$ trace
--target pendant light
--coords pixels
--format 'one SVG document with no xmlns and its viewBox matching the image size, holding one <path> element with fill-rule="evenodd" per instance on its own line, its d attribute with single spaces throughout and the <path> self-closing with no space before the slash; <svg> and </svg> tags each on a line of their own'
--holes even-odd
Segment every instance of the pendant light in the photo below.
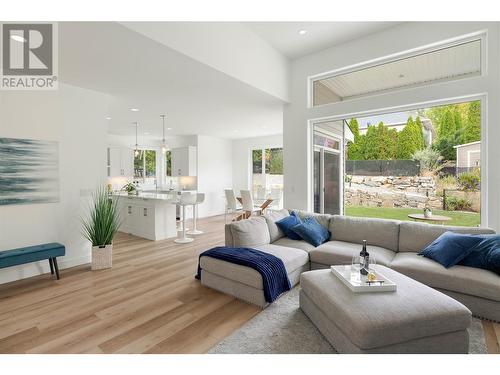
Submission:
<svg viewBox="0 0 500 375">
<path fill-rule="evenodd" d="M 162 118 L 162 121 L 163 136 L 162 140 L 161 149 L 162 153 L 164 153 L 166 152 L 168 147 L 167 146 L 165 139 L 165 115 L 163 114 L 159 116 Z"/>
<path fill-rule="evenodd" d="M 138 157 L 139 156 L 138 141 L 138 122 L 133 123 L 135 124 L 136 128 L 136 140 L 134 153 L 135 157 Z"/>
</svg>

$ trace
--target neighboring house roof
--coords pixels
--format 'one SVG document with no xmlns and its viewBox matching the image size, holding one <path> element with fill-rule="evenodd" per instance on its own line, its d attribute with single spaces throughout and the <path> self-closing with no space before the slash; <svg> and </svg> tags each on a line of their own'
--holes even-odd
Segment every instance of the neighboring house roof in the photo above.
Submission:
<svg viewBox="0 0 500 375">
<path fill-rule="evenodd" d="M 459 148 L 467 146 L 469 146 L 473 145 L 478 144 L 480 145 L 481 141 L 474 141 L 476 142 L 472 142 L 464 144 L 456 145 L 452 147 L 455 148 Z"/>
</svg>

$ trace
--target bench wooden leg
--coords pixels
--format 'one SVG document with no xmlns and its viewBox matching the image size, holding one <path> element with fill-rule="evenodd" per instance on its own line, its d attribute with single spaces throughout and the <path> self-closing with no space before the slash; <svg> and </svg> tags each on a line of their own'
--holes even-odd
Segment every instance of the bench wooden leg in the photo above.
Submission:
<svg viewBox="0 0 500 375">
<path fill-rule="evenodd" d="M 52 259 L 53 258 L 49 258 L 49 262 L 51 274 L 53 275 L 54 273 L 54 269 Z"/>
<path fill-rule="evenodd" d="M 52 260 L 55 270 L 56 277 L 59 281 L 60 277 L 59 271 L 58 267 L 57 260 L 56 258 L 52 258 Z"/>
</svg>

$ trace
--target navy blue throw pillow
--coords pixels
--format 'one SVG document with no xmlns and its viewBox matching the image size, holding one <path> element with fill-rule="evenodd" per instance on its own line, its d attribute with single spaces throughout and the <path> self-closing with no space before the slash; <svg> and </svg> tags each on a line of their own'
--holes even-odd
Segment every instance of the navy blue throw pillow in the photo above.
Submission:
<svg viewBox="0 0 500 375">
<path fill-rule="evenodd" d="M 446 269 L 457 264 L 471 253 L 478 244 L 482 241 L 481 237 L 468 234 L 462 234 L 451 232 L 445 232 L 419 253 L 419 255 L 432 259 L 444 266 Z"/>
<path fill-rule="evenodd" d="M 316 247 L 320 245 L 326 241 L 330 238 L 330 232 L 320 224 L 315 218 L 311 217 L 307 217 L 299 224 L 292 227 L 292 230 L 304 240 L 309 243 Z"/>
<path fill-rule="evenodd" d="M 481 240 L 464 259 L 463 259 L 458 263 L 461 265 L 489 270 L 500 274 L 500 235 L 481 235 L 477 236 Z"/>
<path fill-rule="evenodd" d="M 301 219 L 297 216 L 295 212 L 292 212 L 290 215 L 276 222 L 276 224 L 283 232 L 287 237 L 293 240 L 301 240 L 302 238 L 293 231 L 292 228 L 293 227 L 301 223 Z"/>
</svg>

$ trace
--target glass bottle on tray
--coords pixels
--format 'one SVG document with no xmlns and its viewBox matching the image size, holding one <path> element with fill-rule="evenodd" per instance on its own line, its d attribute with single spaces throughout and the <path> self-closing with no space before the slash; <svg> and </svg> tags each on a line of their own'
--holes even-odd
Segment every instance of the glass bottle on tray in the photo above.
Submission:
<svg viewBox="0 0 500 375">
<path fill-rule="evenodd" d="M 363 239 L 362 251 L 361 249 L 360 256 L 360 271 L 361 275 L 365 276 L 368 274 L 370 259 L 369 253 L 367 251 L 367 241 Z"/>
</svg>

